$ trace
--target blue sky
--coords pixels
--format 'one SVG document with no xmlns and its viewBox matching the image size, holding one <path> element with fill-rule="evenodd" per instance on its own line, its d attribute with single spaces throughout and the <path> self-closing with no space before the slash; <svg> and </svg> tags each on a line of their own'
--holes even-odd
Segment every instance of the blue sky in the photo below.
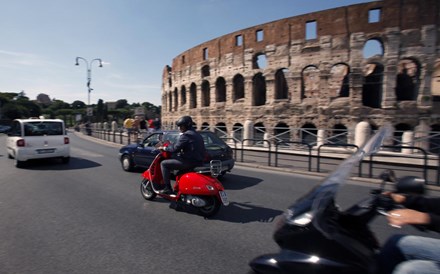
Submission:
<svg viewBox="0 0 440 274">
<path fill-rule="evenodd" d="M 97 61 L 92 63 L 92 91 L 90 99 L 91 103 L 96 103 L 100 98 L 106 102 L 127 99 L 129 103 L 146 102 L 161 106 L 161 79 L 163 68 L 171 63 L 173 58 L 184 51 L 199 44 L 225 34 L 256 25 L 288 17 L 326 9 L 371 1 L 353 0 L 160 0 L 156 1 L 148 0 L 0 0 L 0 92 L 19 92 L 23 90 L 30 99 L 35 99 L 39 93 L 45 93 L 52 99 L 59 99 L 69 103 L 79 99 L 87 104 L 87 65 L 80 60 L 80 65 L 75 67 L 75 59 L 78 55 L 90 61 L 96 58 L 103 59 L 103 67 L 99 69 Z"/>
</svg>

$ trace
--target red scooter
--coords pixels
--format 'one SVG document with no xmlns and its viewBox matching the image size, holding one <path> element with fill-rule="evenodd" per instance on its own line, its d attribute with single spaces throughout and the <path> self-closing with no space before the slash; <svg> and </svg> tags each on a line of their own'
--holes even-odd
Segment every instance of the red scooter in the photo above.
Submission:
<svg viewBox="0 0 440 274">
<path fill-rule="evenodd" d="M 221 161 L 210 161 L 210 167 L 199 167 L 189 170 L 181 171 L 176 174 L 176 182 L 173 188 L 175 194 L 164 194 L 159 191 L 165 187 L 163 180 L 160 164 L 162 161 L 171 157 L 171 152 L 161 151 L 155 158 L 148 169 L 142 175 L 143 179 L 140 188 L 142 196 L 147 200 L 153 200 L 158 196 L 176 203 L 177 208 L 183 208 L 190 207 L 196 209 L 201 216 L 208 217 L 212 217 L 218 212 L 222 204 L 226 206 L 229 204 L 228 198 L 223 186 L 217 178 L 221 171 Z M 169 142 L 162 145 L 167 146 Z"/>
</svg>

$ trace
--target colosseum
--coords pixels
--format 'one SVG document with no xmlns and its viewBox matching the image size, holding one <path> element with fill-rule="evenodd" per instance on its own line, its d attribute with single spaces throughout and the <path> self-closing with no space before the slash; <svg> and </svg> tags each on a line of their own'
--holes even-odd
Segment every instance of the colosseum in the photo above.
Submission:
<svg viewBox="0 0 440 274">
<path fill-rule="evenodd" d="M 162 83 L 162 120 L 164 128 L 172 128 L 175 121 L 182 115 L 192 115 L 198 129 L 210 129 L 240 141 L 244 139 L 285 140 L 300 140 L 310 142 L 328 141 L 360 144 L 371 131 L 383 125 L 392 125 L 396 139 L 401 139 L 409 132 L 409 140 L 431 140 L 421 145 L 434 152 L 439 153 L 440 110 L 440 0 L 383 0 L 347 6 L 286 18 L 236 31 L 203 43 L 183 52 L 172 60 L 172 66 L 164 67 Z M 377 48 L 373 55 L 368 55 L 370 48 Z"/>
</svg>

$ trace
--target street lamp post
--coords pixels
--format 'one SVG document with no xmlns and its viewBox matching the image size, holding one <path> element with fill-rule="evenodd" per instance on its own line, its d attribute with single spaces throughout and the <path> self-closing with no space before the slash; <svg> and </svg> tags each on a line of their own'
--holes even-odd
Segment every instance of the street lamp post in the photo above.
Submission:
<svg viewBox="0 0 440 274">
<path fill-rule="evenodd" d="M 99 58 L 92 59 L 90 63 L 89 64 L 88 60 L 82 57 L 76 57 L 76 64 L 74 65 L 78 66 L 79 64 L 78 60 L 82 60 L 86 63 L 87 71 L 87 79 L 88 97 L 88 106 L 90 106 L 90 94 L 93 89 L 91 87 L 91 70 L 93 62 L 95 61 L 99 62 L 99 67 L 103 67 L 102 62 L 103 61 Z"/>
</svg>

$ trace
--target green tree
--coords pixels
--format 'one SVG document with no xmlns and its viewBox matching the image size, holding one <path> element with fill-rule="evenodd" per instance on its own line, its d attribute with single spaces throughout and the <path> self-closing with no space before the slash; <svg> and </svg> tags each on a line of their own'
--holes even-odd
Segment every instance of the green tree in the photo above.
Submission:
<svg viewBox="0 0 440 274">
<path fill-rule="evenodd" d="M 102 99 L 99 99 L 97 105 L 97 109 L 96 113 L 97 121 L 99 122 L 103 122 L 104 118 L 105 120 L 104 111 L 104 104 Z"/>
<path fill-rule="evenodd" d="M 119 99 L 121 100 L 117 100 L 115 108 L 118 109 L 122 108 L 126 108 L 128 105 L 129 107 L 129 105 L 126 99 Z"/>
<path fill-rule="evenodd" d="M 84 109 L 86 106 L 86 104 L 82 101 L 77 100 L 75 101 L 71 104 L 71 107 L 74 109 Z"/>
<path fill-rule="evenodd" d="M 2 117 L 13 120 L 14 119 L 24 118 L 28 118 L 29 117 L 29 113 L 26 107 L 15 101 L 11 101 L 3 105 L 1 110 L 2 112 Z"/>
</svg>

